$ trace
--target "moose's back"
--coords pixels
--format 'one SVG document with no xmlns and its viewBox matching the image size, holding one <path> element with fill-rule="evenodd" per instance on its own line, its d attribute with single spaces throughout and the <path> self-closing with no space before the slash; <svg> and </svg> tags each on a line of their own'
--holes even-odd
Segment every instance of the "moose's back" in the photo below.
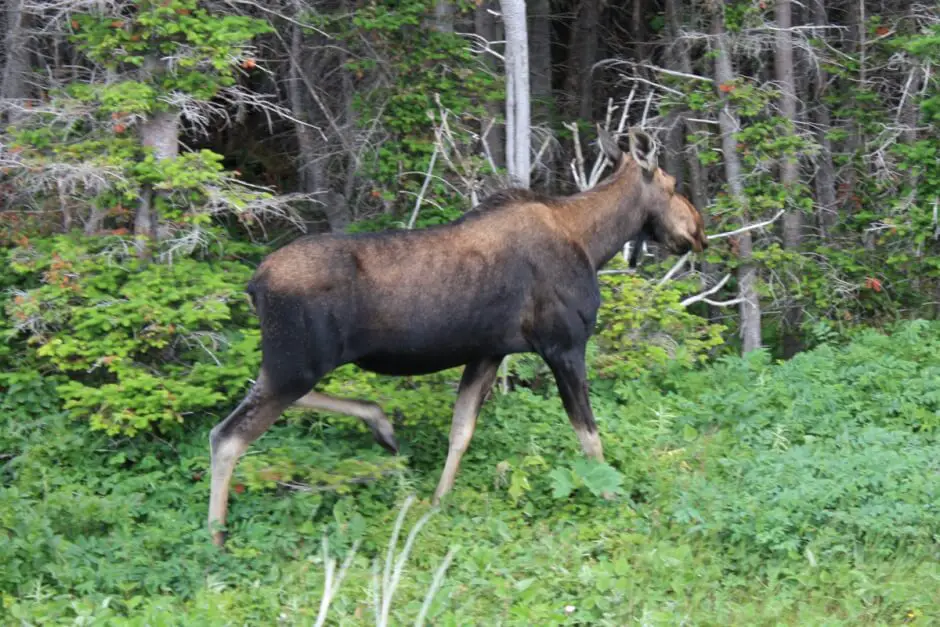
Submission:
<svg viewBox="0 0 940 627">
<path fill-rule="evenodd" d="M 479 357 L 532 350 L 522 331 L 526 320 L 532 318 L 537 303 L 551 297 L 567 279 L 578 260 L 577 250 L 567 250 L 566 240 L 558 238 L 550 218 L 551 209 L 537 203 L 519 204 L 509 208 L 472 214 L 455 223 L 429 229 L 361 235 L 325 235 L 302 238 L 266 257 L 250 285 L 265 335 L 290 333 L 307 335 L 293 342 L 312 342 L 308 349 L 316 353 L 319 333 L 340 339 L 338 353 L 326 357 L 328 369 L 352 361 L 367 369 L 390 374 L 419 374 L 461 365 Z M 296 310 L 303 309 L 304 329 L 267 315 L 266 311 Z M 278 300 L 278 307 L 266 307 L 264 302 Z"/>
</svg>

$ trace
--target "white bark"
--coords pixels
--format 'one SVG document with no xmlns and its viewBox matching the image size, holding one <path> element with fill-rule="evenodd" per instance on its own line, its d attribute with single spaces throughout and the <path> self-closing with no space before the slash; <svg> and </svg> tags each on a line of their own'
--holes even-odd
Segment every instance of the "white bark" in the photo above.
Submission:
<svg viewBox="0 0 940 627">
<path fill-rule="evenodd" d="M 530 180 L 530 124 L 531 114 L 529 80 L 526 8 L 524 0 L 501 0 L 500 4 L 506 33 L 505 71 L 506 75 L 507 163 L 510 177 L 515 185 L 528 188 Z"/>
</svg>

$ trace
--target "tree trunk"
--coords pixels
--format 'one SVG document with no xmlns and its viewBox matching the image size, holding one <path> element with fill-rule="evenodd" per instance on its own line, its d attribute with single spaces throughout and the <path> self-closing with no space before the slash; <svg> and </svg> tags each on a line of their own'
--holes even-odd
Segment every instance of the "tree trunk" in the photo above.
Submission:
<svg viewBox="0 0 940 627">
<path fill-rule="evenodd" d="M 140 130 L 141 143 L 146 148 L 151 148 L 157 161 L 174 158 L 179 154 L 179 136 L 180 128 L 178 111 L 172 109 L 168 111 L 160 111 L 154 114 L 141 125 Z M 146 184 L 142 186 L 134 224 L 134 231 L 138 256 L 142 259 L 151 259 L 157 236 L 159 218 L 155 204 L 157 194 L 150 184 Z M 165 63 L 155 57 L 146 57 L 140 74 L 145 83 L 166 70 Z"/>
<path fill-rule="evenodd" d="M 776 80 L 781 92 L 780 103 L 780 115 L 796 127 L 797 123 L 797 100 L 794 76 L 792 36 L 790 30 L 792 26 L 791 0 L 777 0 L 775 10 L 777 25 L 775 47 L 775 68 Z M 797 210 L 789 210 L 784 216 L 783 222 L 784 226 L 783 234 L 784 246 L 788 248 L 798 248 L 802 238 L 802 213 Z M 799 165 L 797 156 L 783 158 L 780 167 L 781 183 L 788 189 L 799 183 Z"/>
<path fill-rule="evenodd" d="M 455 4 L 450 0 L 435 0 L 434 7 L 434 22 L 433 27 L 436 31 L 454 33 L 454 14 Z"/>
<path fill-rule="evenodd" d="M 665 11 L 667 32 L 672 43 L 671 53 L 669 57 L 672 69 L 688 74 L 693 74 L 693 66 L 688 43 L 680 38 L 680 21 L 678 8 L 679 0 L 665 0 Z M 688 174 L 688 182 L 678 188 L 690 197 L 694 205 L 701 211 L 708 205 L 708 196 L 706 174 L 695 150 L 683 150 Z M 684 147 L 685 133 L 695 131 L 693 124 L 687 120 L 687 112 L 683 110 L 676 134 L 678 139 L 672 139 Z M 681 170 L 681 166 L 675 164 L 677 171 Z M 677 183 L 681 180 L 677 175 Z"/>
<path fill-rule="evenodd" d="M 924 70 L 913 60 L 911 66 L 904 80 L 902 91 L 902 101 L 898 109 L 897 117 L 901 130 L 901 141 L 909 145 L 915 143 L 918 138 L 917 128 L 920 121 L 920 109 L 917 95 L 923 84 Z M 911 185 L 916 183 L 915 175 L 911 172 L 908 180 Z"/>
<path fill-rule="evenodd" d="M 740 264 L 737 271 L 740 303 L 740 330 L 742 341 L 742 352 L 746 354 L 761 347 L 761 320 L 760 305 L 756 288 L 757 276 L 756 267 L 752 261 L 752 238 L 750 230 L 738 235 L 737 241 Z M 719 124 L 727 184 L 731 195 L 737 205 L 741 207 L 742 221 L 746 223 L 748 218 L 747 198 L 744 192 L 742 169 L 736 146 L 734 134 L 739 127 L 739 121 L 728 100 L 727 94 L 719 90 L 721 109 L 719 113 Z M 722 2 L 713 17 L 712 32 L 717 54 L 715 61 L 715 80 L 718 86 L 732 82 L 735 76 L 730 57 L 728 37 L 724 28 L 724 5 Z"/>
<path fill-rule="evenodd" d="M 689 195 L 689 186 L 684 175 L 684 151 L 686 126 L 684 118 L 685 111 L 675 108 L 669 115 L 667 119 L 669 131 L 666 137 L 666 149 L 665 160 L 667 172 L 676 178 L 676 189 L 682 193 Z M 677 0 L 665 0 L 664 7 L 665 12 L 668 50 L 666 55 L 667 65 L 670 69 L 682 72 L 691 73 L 691 64 L 686 43 L 679 39 L 680 27 Z M 695 205 L 701 210 L 703 206 Z"/>
<path fill-rule="evenodd" d="M 634 57 L 637 62 L 643 62 L 647 61 L 649 57 L 647 41 L 649 37 L 647 18 L 646 14 L 648 9 L 646 0 L 632 0 L 630 27 L 630 34 L 633 40 L 633 51 Z"/>
<path fill-rule="evenodd" d="M 864 140 L 861 127 L 857 119 L 848 119 L 848 138 L 846 142 L 846 149 L 848 153 L 847 168 L 843 177 L 845 185 L 845 191 L 843 202 L 851 206 L 856 195 L 855 186 L 859 176 L 865 177 L 867 172 L 859 170 L 865 162 L 859 159 L 864 144 Z M 849 34 L 852 44 L 852 52 L 857 56 L 858 70 L 858 84 L 864 85 L 867 78 L 866 62 L 867 44 L 867 39 L 865 23 L 866 18 L 864 0 L 849 0 L 848 5 Z M 849 94 L 853 93 L 852 85 L 847 85 Z"/>
<path fill-rule="evenodd" d="M 814 182 L 816 197 L 816 222 L 822 238 L 827 239 L 832 229 L 838 222 L 835 168 L 833 162 L 833 149 L 829 134 L 831 127 L 831 116 L 828 105 L 824 101 L 828 86 L 829 76 L 824 68 L 820 67 L 817 71 L 812 100 L 814 105 L 811 111 L 816 131 L 816 140 L 820 150 L 817 160 L 817 168 Z M 814 0 L 813 10 L 814 24 L 821 27 L 828 26 L 828 19 L 824 0 Z M 823 37 L 827 36 L 823 33 L 816 36 Z"/>
<path fill-rule="evenodd" d="M 592 68 L 596 61 L 597 51 L 598 24 L 600 15 L 600 0 L 580 0 L 578 16 L 571 35 L 567 87 L 567 93 L 576 95 L 577 100 L 572 110 L 581 120 L 591 120 L 593 109 L 593 83 Z"/>
<path fill-rule="evenodd" d="M 689 121 L 687 111 L 678 111 L 679 120 L 667 139 L 681 153 L 671 161 L 667 151 L 667 168 L 674 167 L 676 172 L 668 171 L 677 178 L 677 189 L 691 199 L 692 203 L 702 214 L 707 228 L 709 223 L 709 216 L 704 212 L 709 203 L 706 167 L 702 165 L 695 146 L 685 146 L 685 135 L 696 130 L 694 124 Z M 671 47 L 667 56 L 671 69 L 688 74 L 693 74 L 693 66 L 688 42 L 680 38 L 681 28 L 678 0 L 665 0 L 664 7 L 667 32 Z M 713 264 L 704 261 L 702 265 L 703 287 L 713 285 L 718 274 Z M 723 315 L 719 306 L 708 304 L 708 319 L 716 324 Z M 687 176 L 681 176 L 684 164 Z"/>
<path fill-rule="evenodd" d="M 482 1 L 474 12 L 475 28 L 476 34 L 488 42 L 503 40 L 503 32 L 502 25 L 489 10 L 495 7 L 495 2 Z M 507 140 L 505 124 L 493 124 L 486 136 L 481 139 L 485 141 L 496 167 L 502 167 L 507 166 L 506 155 L 506 146 Z M 481 132 L 485 130 L 490 120 L 501 118 L 501 112 L 498 103 L 488 102 L 485 105 L 489 118 L 483 121 Z M 485 53 L 483 62 L 495 71 L 497 66 L 492 55 Z"/>
<path fill-rule="evenodd" d="M 551 11 L 550 0 L 535 0 L 530 3 L 529 22 L 529 42 L 533 120 L 539 123 L 550 123 L 552 116 L 552 103 L 551 22 Z"/>
<path fill-rule="evenodd" d="M 509 174 L 514 184 L 528 188 L 530 179 L 530 105 L 528 51 L 525 4 L 525 0 L 501 0 L 501 6 L 506 35 L 505 57 L 507 93 L 506 104 L 507 134 L 507 159 Z"/>
<path fill-rule="evenodd" d="M 294 127 L 298 143 L 297 167 L 302 190 L 308 194 L 319 194 L 324 202 L 323 208 L 330 230 L 334 232 L 343 232 L 351 220 L 345 196 L 333 192 L 325 175 L 324 162 L 317 153 L 317 137 L 312 128 L 306 124 L 311 120 L 308 113 L 311 109 L 304 98 L 300 84 L 304 83 L 302 75 L 305 65 L 302 61 L 305 50 L 302 26 L 293 25 L 291 36 L 290 67 L 288 86 L 288 96 L 294 121 Z"/>
<path fill-rule="evenodd" d="M 24 0 L 8 0 L 6 11 L 4 42 L 5 61 L 0 82 L 0 99 L 23 100 L 27 98 L 29 94 L 26 80 L 29 69 L 29 60 L 26 31 L 28 17 L 24 8 Z M 21 116 L 12 113 L 7 118 L 12 124 Z"/>
<path fill-rule="evenodd" d="M 791 0 L 776 0 L 775 15 L 777 24 L 774 61 L 776 80 L 780 90 L 780 115 L 791 124 L 794 130 L 797 126 L 797 100 L 793 58 L 792 25 L 792 11 Z M 799 330 L 802 319 L 802 311 L 797 303 L 787 302 L 783 314 L 783 354 L 785 358 L 790 358 L 802 349 L 802 342 Z M 783 244 L 785 249 L 798 251 L 802 243 L 802 213 L 800 209 L 791 207 L 783 216 Z M 797 155 L 785 155 L 780 164 L 780 179 L 782 184 L 790 193 L 799 182 L 799 163 Z"/>
</svg>

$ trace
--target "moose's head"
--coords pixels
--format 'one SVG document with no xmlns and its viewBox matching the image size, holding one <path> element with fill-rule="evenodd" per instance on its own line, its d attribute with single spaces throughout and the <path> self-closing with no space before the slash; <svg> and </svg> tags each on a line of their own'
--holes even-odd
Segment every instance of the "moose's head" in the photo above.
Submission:
<svg viewBox="0 0 940 627">
<path fill-rule="evenodd" d="M 630 167 L 630 160 L 638 170 L 639 177 L 638 188 L 635 193 L 633 211 L 640 211 L 643 217 L 642 226 L 635 240 L 630 265 L 635 266 L 638 252 L 643 242 L 649 240 L 659 243 L 675 254 L 684 254 L 690 251 L 701 252 L 708 246 L 701 214 L 687 198 L 675 191 L 675 178 L 657 166 L 657 145 L 651 136 L 641 131 L 631 129 L 628 133 L 628 144 L 625 151 L 604 129 L 598 127 L 600 145 L 605 154 L 618 167 Z"/>
</svg>

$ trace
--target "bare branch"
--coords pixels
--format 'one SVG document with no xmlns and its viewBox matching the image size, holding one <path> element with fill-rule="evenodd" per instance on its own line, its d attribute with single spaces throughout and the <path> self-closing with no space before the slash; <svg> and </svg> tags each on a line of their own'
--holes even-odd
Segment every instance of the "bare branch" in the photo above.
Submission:
<svg viewBox="0 0 940 627">
<path fill-rule="evenodd" d="M 435 142 L 434 148 L 430 160 L 426 175 L 423 183 L 415 203 L 414 208 L 407 225 L 408 230 L 413 229 L 425 194 L 431 179 L 439 150 L 439 143 Z"/>
<path fill-rule="evenodd" d="M 680 306 L 687 307 L 696 302 L 702 301 L 707 299 L 707 297 L 721 289 L 731 278 L 731 274 L 728 273 L 717 283 L 711 288 L 699 294 L 687 298 L 680 302 Z"/>
<path fill-rule="evenodd" d="M 753 230 L 758 229 L 773 223 L 785 213 L 785 210 L 780 210 L 775 216 L 768 220 L 753 224 L 748 225 L 732 231 L 724 232 L 707 236 L 708 240 L 727 237 Z"/>
<path fill-rule="evenodd" d="M 661 286 L 670 280 L 684 265 L 687 261 L 691 253 L 687 252 L 679 258 L 679 259 L 674 265 L 666 274 L 657 284 L 657 286 Z"/>
<path fill-rule="evenodd" d="M 584 158 L 581 146 L 578 128 L 576 123 L 564 123 L 565 128 L 571 131 L 573 135 L 573 141 L 575 149 L 576 158 L 572 163 L 572 169 L 574 173 L 576 183 L 582 191 L 587 188 L 586 177 L 584 166 Z"/>
</svg>

